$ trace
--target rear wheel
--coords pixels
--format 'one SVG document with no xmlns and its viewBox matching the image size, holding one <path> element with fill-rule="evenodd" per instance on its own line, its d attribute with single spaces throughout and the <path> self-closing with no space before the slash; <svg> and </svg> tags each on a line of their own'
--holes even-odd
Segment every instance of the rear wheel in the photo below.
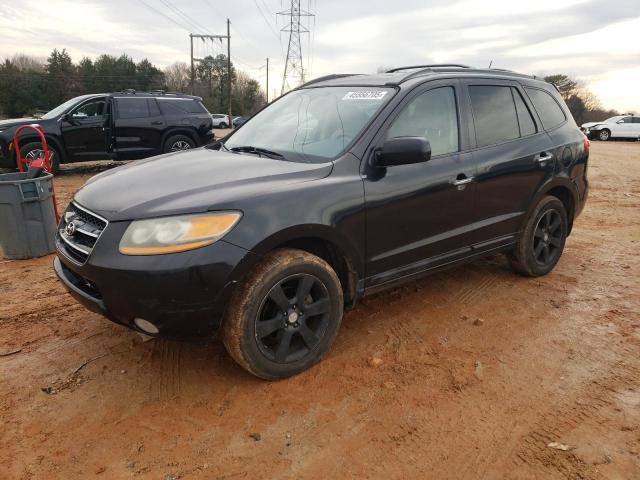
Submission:
<svg viewBox="0 0 640 480">
<path fill-rule="evenodd" d="M 44 152 L 41 142 L 31 142 L 22 146 L 20 150 L 21 155 L 28 165 L 33 161 L 40 158 L 44 158 Z M 59 170 L 59 154 L 55 148 L 48 144 L 47 145 L 49 153 L 49 157 L 51 164 L 52 173 L 56 174 Z"/>
<path fill-rule="evenodd" d="M 611 135 L 610 131 L 607 129 L 602 129 L 598 134 L 598 136 L 599 140 L 604 141 L 606 141 L 610 139 L 610 135 Z"/>
<path fill-rule="evenodd" d="M 219 128 L 224 129 L 228 128 L 228 125 L 224 122 L 223 122 L 219 124 Z"/>
<path fill-rule="evenodd" d="M 195 142 L 189 137 L 185 135 L 174 135 L 167 139 L 164 146 L 164 153 L 176 152 L 191 149 L 195 147 Z"/>
<path fill-rule="evenodd" d="M 551 196 L 546 196 L 539 203 L 529 218 L 513 252 L 509 256 L 509 260 L 512 267 L 517 272 L 527 276 L 540 276 L 549 273 L 556 265 L 562 253 L 565 243 L 568 230 L 567 214 L 564 205 L 558 198 Z"/>
<path fill-rule="evenodd" d="M 236 362 L 251 373 L 264 379 L 279 379 L 294 375 L 310 367 L 319 361 L 330 348 L 338 332 L 343 312 L 343 294 L 340 282 L 334 270 L 322 259 L 302 250 L 284 249 L 275 251 L 265 257 L 252 274 L 236 291 L 230 300 L 223 324 L 222 337 L 226 348 Z"/>
</svg>

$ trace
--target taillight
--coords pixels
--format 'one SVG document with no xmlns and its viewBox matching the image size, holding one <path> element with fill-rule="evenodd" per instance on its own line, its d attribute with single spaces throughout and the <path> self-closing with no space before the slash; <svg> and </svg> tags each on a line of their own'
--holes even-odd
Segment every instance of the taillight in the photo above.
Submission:
<svg viewBox="0 0 640 480">
<path fill-rule="evenodd" d="M 591 143 L 587 136 L 583 134 L 583 147 L 585 154 L 588 154 L 590 149 L 590 145 Z"/>
</svg>

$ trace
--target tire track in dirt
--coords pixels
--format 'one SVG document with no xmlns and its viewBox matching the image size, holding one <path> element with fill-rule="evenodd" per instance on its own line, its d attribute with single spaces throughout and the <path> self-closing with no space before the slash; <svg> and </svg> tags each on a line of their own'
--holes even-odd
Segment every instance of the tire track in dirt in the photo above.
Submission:
<svg viewBox="0 0 640 480">
<path fill-rule="evenodd" d="M 174 399 L 181 393 L 181 352 L 182 344 L 177 342 L 172 342 L 165 340 L 156 339 L 152 352 L 153 369 L 158 371 L 158 374 L 152 376 L 150 390 L 153 400 L 165 401 Z"/>
<path fill-rule="evenodd" d="M 572 451 L 564 452 L 552 449 L 547 446 L 550 442 L 561 441 L 563 437 L 586 422 L 603 423 L 606 419 L 602 411 L 613 408 L 615 402 L 610 398 L 621 390 L 631 387 L 640 388 L 640 368 L 625 361 L 617 361 L 600 379 L 591 381 L 578 395 L 544 414 L 532 428 L 532 431 L 521 440 L 519 448 L 514 452 L 516 456 L 515 464 L 519 467 L 526 466 L 536 470 L 542 467 L 556 471 L 567 479 L 580 478 L 586 480 L 600 478 L 592 466 L 587 464 Z M 629 346 L 623 350 L 633 355 L 634 348 Z"/>
</svg>

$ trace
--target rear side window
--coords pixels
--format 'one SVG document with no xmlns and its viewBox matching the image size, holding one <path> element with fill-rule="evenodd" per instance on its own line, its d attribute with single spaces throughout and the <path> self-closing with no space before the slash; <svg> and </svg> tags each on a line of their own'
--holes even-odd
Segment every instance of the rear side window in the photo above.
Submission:
<svg viewBox="0 0 640 480">
<path fill-rule="evenodd" d="M 180 115 L 191 114 L 205 114 L 208 112 L 205 108 L 199 101 L 191 99 L 168 99 L 158 98 L 157 100 L 163 114 L 167 115 L 176 114 Z"/>
<path fill-rule="evenodd" d="M 515 101 L 521 136 L 526 136 L 534 134 L 537 132 L 536 126 L 532 116 L 521 95 L 518 89 L 512 88 L 512 93 Z"/>
<path fill-rule="evenodd" d="M 458 125 L 457 112 L 454 89 L 450 87 L 442 87 L 433 89 L 419 95 L 407 104 L 388 130 L 386 138 L 393 138 L 411 136 L 420 136 L 426 138 L 431 144 L 432 155 L 440 155 L 458 151 Z"/>
<path fill-rule="evenodd" d="M 559 125 L 565 121 L 566 117 L 563 111 L 551 94 L 542 90 L 530 88 L 525 88 L 531 100 L 545 129 L 549 130 Z"/>
<path fill-rule="evenodd" d="M 119 118 L 145 118 L 150 116 L 147 98 L 116 98 Z"/>
<path fill-rule="evenodd" d="M 470 86 L 469 89 L 474 118 L 477 143 L 478 147 L 496 144 L 518 138 L 520 134 L 515 104 L 511 91 L 511 87 L 505 86 Z"/>
</svg>

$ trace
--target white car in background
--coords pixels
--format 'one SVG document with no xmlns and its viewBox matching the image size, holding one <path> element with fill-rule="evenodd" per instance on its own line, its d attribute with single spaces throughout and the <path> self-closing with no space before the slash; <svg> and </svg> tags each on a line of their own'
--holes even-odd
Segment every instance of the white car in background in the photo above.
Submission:
<svg viewBox="0 0 640 480">
<path fill-rule="evenodd" d="M 211 114 L 211 115 L 213 122 L 213 127 L 216 128 L 228 128 L 231 123 L 229 122 L 228 115 L 222 114 Z"/>
<path fill-rule="evenodd" d="M 585 123 L 580 127 L 588 138 L 592 139 L 598 139 L 604 141 L 614 138 L 629 138 L 640 139 L 640 116 L 629 114 L 626 115 L 614 116 L 602 122 L 591 122 Z"/>
</svg>

